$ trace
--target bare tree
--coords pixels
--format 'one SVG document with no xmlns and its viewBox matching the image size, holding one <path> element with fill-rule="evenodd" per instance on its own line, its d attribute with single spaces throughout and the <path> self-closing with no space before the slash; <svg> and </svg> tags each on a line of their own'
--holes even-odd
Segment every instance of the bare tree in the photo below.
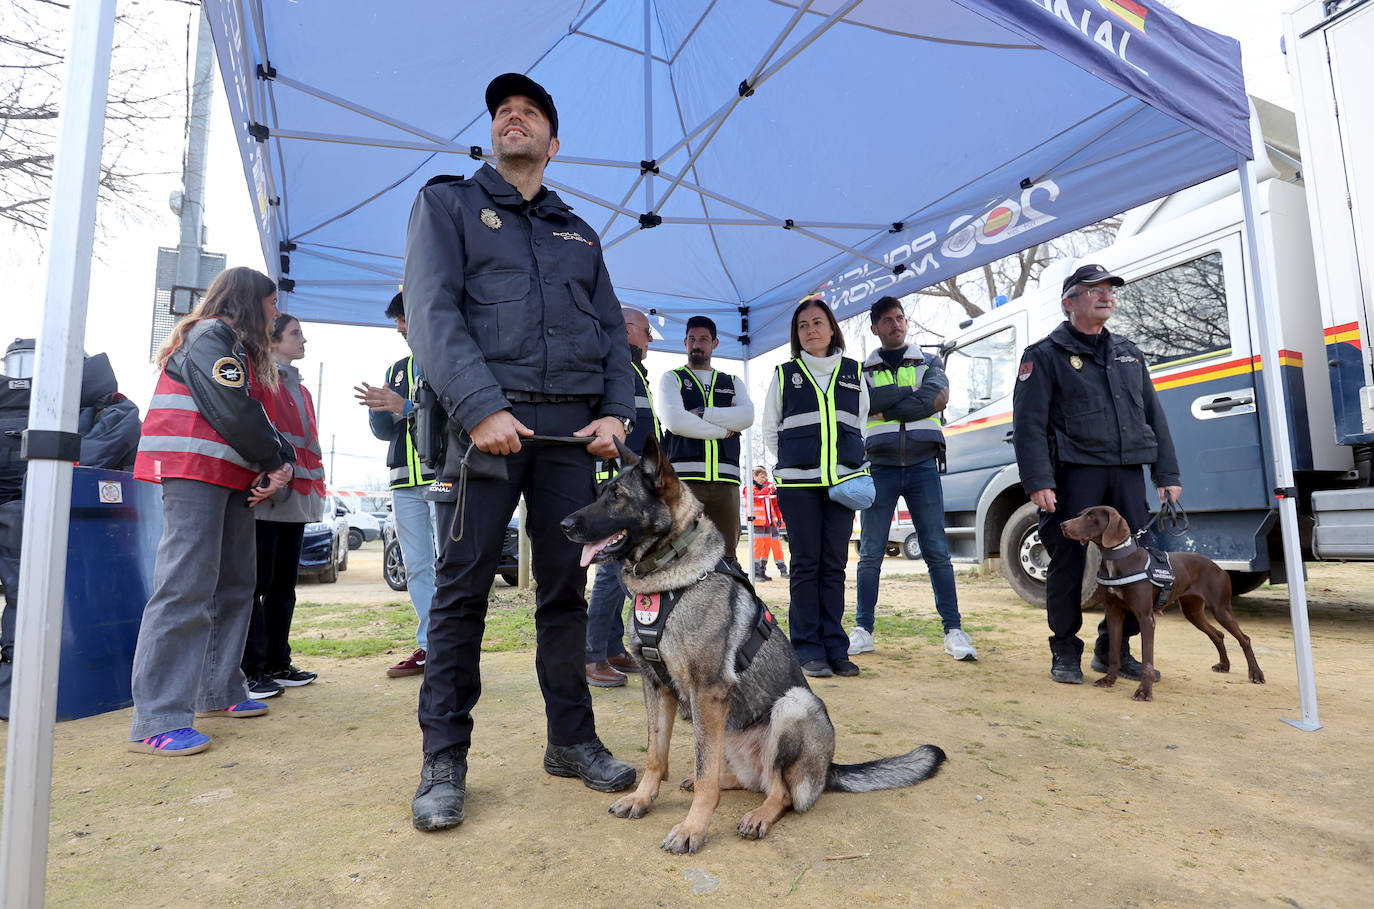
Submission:
<svg viewBox="0 0 1374 909">
<path fill-rule="evenodd" d="M 70 13 L 69 5 L 55 0 L 14 0 L 0 5 L 0 216 L 16 232 L 38 238 L 47 223 Z M 116 212 L 120 219 L 146 210 L 141 194 L 145 178 L 178 170 L 179 148 L 149 138 L 175 113 L 181 89 L 166 92 L 168 56 L 154 29 L 146 27 L 154 14 L 170 14 L 174 6 L 167 0 L 151 3 L 134 0 L 121 4 L 115 27 L 115 48 L 110 77 L 99 193 L 104 212 Z"/>
</svg>

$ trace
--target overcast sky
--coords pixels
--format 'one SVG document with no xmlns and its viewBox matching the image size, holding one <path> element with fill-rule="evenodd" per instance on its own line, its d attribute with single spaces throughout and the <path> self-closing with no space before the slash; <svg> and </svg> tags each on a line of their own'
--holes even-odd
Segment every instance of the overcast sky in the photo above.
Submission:
<svg viewBox="0 0 1374 909">
<path fill-rule="evenodd" d="M 175 246 L 180 233 L 165 200 L 180 184 L 179 172 L 148 181 L 147 214 L 121 222 L 108 211 L 104 216 L 111 229 L 98 244 L 99 260 L 93 266 L 86 336 L 87 352 L 108 352 L 124 392 L 144 408 L 157 376 L 148 361 L 156 250 L 159 245 Z M 360 379 L 379 383 L 387 366 L 407 353 L 404 343 L 393 330 L 306 323 L 307 358 L 298 363 L 313 394 L 321 388 L 320 431 L 327 464 L 334 450 L 332 477 L 339 488 L 384 484 L 384 445 L 368 433 L 364 411 L 352 401 L 351 386 Z M 1204 27 L 1236 37 L 1242 44 L 1246 80 L 1251 93 L 1291 109 L 1291 91 L 1280 48 L 1281 13 L 1297 0 L 1178 0 L 1171 4 L 1179 14 Z M 222 90 L 216 86 L 206 200 L 207 250 L 226 253 L 229 265 L 263 266 L 249 199 L 231 133 Z M 40 331 L 45 282 L 40 243 L 8 236 L 0 252 L 0 265 L 11 288 L 8 303 L 0 312 L 0 340 L 34 336 Z M 169 53 L 161 77 L 170 93 L 181 90 L 187 76 L 183 68 L 190 7 L 169 3 L 152 6 L 159 12 L 151 27 L 162 28 Z M 648 367 L 653 374 L 680 364 L 680 358 L 653 354 Z M 160 147 L 180 149 L 181 123 L 170 123 Z M 752 368 L 757 386 L 778 357 L 758 358 Z M 166 170 L 174 170 L 180 152 L 167 154 Z"/>
</svg>

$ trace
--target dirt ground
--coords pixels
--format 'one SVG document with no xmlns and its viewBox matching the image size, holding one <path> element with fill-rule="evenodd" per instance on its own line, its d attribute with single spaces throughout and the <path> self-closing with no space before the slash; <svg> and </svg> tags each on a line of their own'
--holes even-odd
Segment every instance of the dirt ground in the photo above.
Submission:
<svg viewBox="0 0 1374 909">
<path fill-rule="evenodd" d="M 851 763 L 933 742 L 950 756 L 939 776 L 912 789 L 859 795 L 826 794 L 808 815 L 787 815 L 764 841 L 741 841 L 733 826 L 760 796 L 726 792 L 703 853 L 669 856 L 658 844 L 689 807 L 689 794 L 666 787 L 648 818 L 625 822 L 606 813 L 612 798 L 542 772 L 544 723 L 529 652 L 487 654 L 470 764 L 467 821 L 455 831 L 424 835 L 411 829 L 408 812 L 421 761 L 414 711 L 419 679 L 389 680 L 382 670 L 398 657 L 308 661 L 320 681 L 275 699 L 265 718 L 200 721 L 216 744 L 200 756 L 161 760 L 125 752 L 128 710 L 57 726 L 47 896 L 51 906 L 500 906 L 844 905 L 1366 907 L 1374 904 L 1374 586 L 1371 566 L 1311 566 L 1310 599 L 1321 731 L 1304 733 L 1280 721 L 1300 715 L 1286 589 L 1264 589 L 1237 601 L 1237 618 L 1253 639 L 1268 685 L 1250 685 L 1233 642 L 1231 675 L 1214 674 L 1212 646 L 1174 610 L 1159 624 L 1157 701 L 1136 704 L 1128 681 L 1111 690 L 1052 684 L 1043 614 L 1019 602 L 999 578 L 960 577 L 961 607 L 981 660 L 957 664 L 926 639 L 878 640 L 878 652 L 859 657 L 862 676 L 814 683 L 837 727 L 837 760 Z M 593 691 L 600 735 L 616 754 L 643 768 L 643 708 L 637 679 L 624 688 Z M 356 553 L 338 585 L 302 588 L 304 599 L 376 605 L 398 598 L 381 583 L 375 544 Z M 927 579 L 899 557 L 886 566 L 879 613 L 923 620 L 935 618 Z M 676 774 L 691 768 L 690 726 L 679 723 L 671 757 Z M 785 610 L 785 586 L 760 585 L 767 601 Z"/>
</svg>

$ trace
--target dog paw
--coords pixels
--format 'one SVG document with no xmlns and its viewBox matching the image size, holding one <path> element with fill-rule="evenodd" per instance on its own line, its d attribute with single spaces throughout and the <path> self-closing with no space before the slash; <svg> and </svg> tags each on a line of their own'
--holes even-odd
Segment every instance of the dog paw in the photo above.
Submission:
<svg viewBox="0 0 1374 909">
<path fill-rule="evenodd" d="M 743 816 L 737 827 L 739 833 L 742 837 L 750 839 L 763 839 L 771 829 L 771 824 L 768 818 L 759 816 L 758 812 L 752 811 Z"/>
<path fill-rule="evenodd" d="M 694 777 L 687 777 L 682 780 L 680 784 L 680 789 L 687 792 L 694 792 Z"/>
<path fill-rule="evenodd" d="M 685 822 L 674 826 L 660 846 L 665 850 L 676 854 L 694 854 L 705 846 L 707 835 L 706 830 L 694 831 Z"/>
<path fill-rule="evenodd" d="M 1227 662 L 1219 662 L 1212 667 L 1212 671 L 1219 673 L 1228 673 L 1230 670 L 1230 664 L 1228 660 Z"/>
<path fill-rule="evenodd" d="M 1143 686 L 1137 689 L 1133 696 L 1133 700 L 1140 701 L 1153 701 L 1152 691 L 1145 689 Z"/>
<path fill-rule="evenodd" d="M 1116 679 L 1115 677 L 1105 676 L 1093 683 L 1095 687 L 1104 688 L 1110 688 L 1114 686 Z"/>
<path fill-rule="evenodd" d="M 1257 667 L 1249 672 L 1249 681 L 1255 684 L 1265 684 L 1265 677 L 1262 671 Z"/>
<path fill-rule="evenodd" d="M 607 811 L 622 819 L 636 819 L 645 816 L 649 811 L 652 799 L 641 798 L 635 793 L 616 800 Z"/>
</svg>

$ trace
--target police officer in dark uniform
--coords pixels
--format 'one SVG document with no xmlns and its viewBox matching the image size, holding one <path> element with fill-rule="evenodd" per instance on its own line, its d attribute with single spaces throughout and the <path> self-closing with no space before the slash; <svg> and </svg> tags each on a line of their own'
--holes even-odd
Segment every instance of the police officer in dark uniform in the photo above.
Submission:
<svg viewBox="0 0 1374 909">
<path fill-rule="evenodd" d="M 411 345 L 425 379 L 452 421 L 486 454 L 504 456 L 506 480 L 470 476 L 459 503 L 439 503 L 436 526 L 441 545 L 419 709 L 424 755 L 421 783 L 412 804 L 413 824 L 423 831 L 461 824 L 473 708 L 480 695 L 479 659 L 487 602 L 509 516 L 523 492 L 538 584 L 536 671 L 546 706 L 548 744 L 543 767 L 553 775 L 581 778 L 593 790 L 625 789 L 635 781 L 634 767 L 613 757 L 597 737 L 582 658 L 586 631 L 585 568 L 579 566 L 580 548 L 563 536 L 558 523 L 569 513 L 593 501 L 593 458 L 616 456 L 615 444 L 633 426 L 634 394 L 624 323 L 595 232 L 542 182 L 545 166 L 558 150 L 558 113 L 548 91 L 526 76 L 510 73 L 495 78 L 485 90 L 496 166 L 484 165 L 470 178 L 433 179 L 419 194 L 410 215 L 405 265 L 405 305 Z M 586 447 L 531 441 L 532 435 L 591 437 Z M 450 444 L 449 462 L 464 456 L 463 446 Z"/>
<path fill-rule="evenodd" d="M 1081 587 L 1086 555 L 1083 544 L 1064 538 L 1059 524 L 1088 507 L 1103 504 L 1114 506 L 1134 531 L 1148 523 L 1142 465 L 1149 465 L 1161 503 L 1180 496 L 1179 469 L 1167 423 L 1141 351 L 1131 342 L 1106 330 L 1105 324 L 1115 310 L 1115 289 L 1125 283 L 1100 265 L 1082 265 L 1063 282 L 1061 304 L 1068 319 L 1045 338 L 1024 350 L 1013 397 L 1014 442 L 1022 485 L 1041 512 L 1039 534 L 1051 557 L 1047 573 L 1046 592 L 1053 681 L 1078 684 L 1083 681 L 1080 665 L 1083 644 L 1076 635 L 1082 626 Z M 1129 654 L 1129 637 L 1140 632 L 1135 617 L 1128 614 L 1122 642 L 1121 675 L 1139 680 L 1142 665 Z M 1107 637 L 1105 618 L 1099 627 L 1091 668 L 1102 673 L 1107 669 Z"/>
</svg>

